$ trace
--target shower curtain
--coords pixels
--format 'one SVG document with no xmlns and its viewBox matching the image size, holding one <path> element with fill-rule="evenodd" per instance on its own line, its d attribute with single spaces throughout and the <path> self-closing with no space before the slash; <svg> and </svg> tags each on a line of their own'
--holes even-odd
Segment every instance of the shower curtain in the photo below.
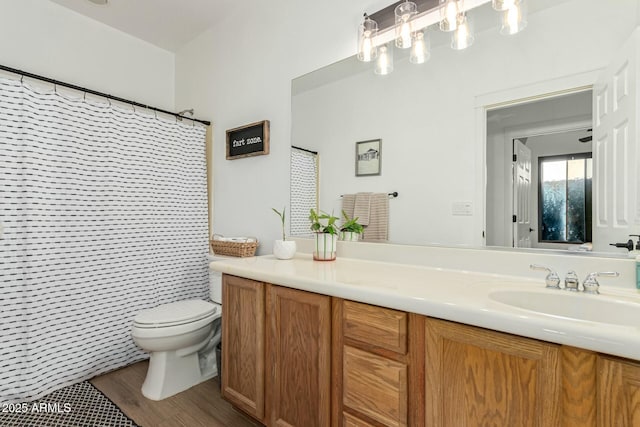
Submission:
<svg viewBox="0 0 640 427">
<path fill-rule="evenodd" d="M 290 189 L 291 197 L 290 234 L 294 236 L 310 235 L 311 231 L 311 222 L 309 218 L 310 209 L 318 210 L 318 154 L 291 146 L 290 171 L 290 179 L 291 185 Z"/>
<path fill-rule="evenodd" d="M 60 91 L 8 78 L 0 78 L 0 255 L 0 402 L 15 402 L 36 399 L 56 389 L 126 365 L 147 357 L 133 342 L 129 334 L 132 320 L 141 310 L 172 301 L 208 297 L 208 229 L 204 126 L 163 118 L 125 106 L 63 95 Z"/>
</svg>

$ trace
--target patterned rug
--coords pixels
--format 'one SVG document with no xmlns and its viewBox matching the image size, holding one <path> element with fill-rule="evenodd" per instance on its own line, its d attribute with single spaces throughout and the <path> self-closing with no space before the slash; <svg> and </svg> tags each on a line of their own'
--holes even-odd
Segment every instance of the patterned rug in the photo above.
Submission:
<svg viewBox="0 0 640 427">
<path fill-rule="evenodd" d="M 110 400 L 90 383 L 85 381 L 56 391 L 34 402 L 3 405 L 0 409 L 0 426 L 5 427 L 140 427 L 129 418 Z"/>
</svg>

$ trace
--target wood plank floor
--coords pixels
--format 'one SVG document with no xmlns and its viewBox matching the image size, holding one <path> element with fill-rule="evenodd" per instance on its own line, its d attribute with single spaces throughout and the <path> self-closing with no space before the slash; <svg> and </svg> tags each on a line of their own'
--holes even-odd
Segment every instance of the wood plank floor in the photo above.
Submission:
<svg viewBox="0 0 640 427">
<path fill-rule="evenodd" d="M 211 379 L 174 396 L 160 401 L 153 401 L 146 398 L 141 394 L 141 387 L 147 372 L 148 361 L 143 361 L 92 379 L 91 383 L 100 390 L 110 399 L 128 416 L 142 427 L 227 427 L 261 426 L 261 425 L 235 409 L 227 402 L 222 399 L 218 386 L 217 379 Z"/>
</svg>

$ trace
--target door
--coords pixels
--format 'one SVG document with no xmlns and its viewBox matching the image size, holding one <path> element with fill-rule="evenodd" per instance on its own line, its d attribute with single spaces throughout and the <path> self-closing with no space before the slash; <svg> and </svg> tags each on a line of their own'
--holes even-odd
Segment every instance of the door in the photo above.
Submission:
<svg viewBox="0 0 640 427">
<path fill-rule="evenodd" d="M 560 346 L 526 338 L 436 319 L 428 318 L 426 322 L 426 363 L 425 374 L 426 420 L 425 425 L 442 427 L 475 426 L 544 427 L 561 425 L 561 382 Z"/>
<path fill-rule="evenodd" d="M 331 298 L 326 296 L 273 285 L 267 287 L 267 302 L 266 306 L 268 323 L 267 334 L 267 365 L 269 369 L 267 388 L 267 425 L 271 427 L 329 427 L 331 418 L 330 414 L 331 404 Z"/>
<path fill-rule="evenodd" d="M 636 143 L 638 135 L 636 113 L 638 70 L 637 63 L 640 29 L 636 29 L 607 67 L 600 75 L 593 89 L 593 219 L 593 251 L 613 250 L 609 243 L 627 241 L 629 233 L 637 233 L 637 224 L 640 219 L 639 193 L 637 165 L 639 161 Z"/>
<path fill-rule="evenodd" d="M 223 279 L 222 297 L 223 301 L 222 323 L 223 327 L 222 348 L 222 369 L 221 380 L 222 396 L 234 405 L 260 421 L 264 421 L 265 393 L 264 385 L 265 331 L 265 316 L 264 312 L 265 294 L 265 283 L 224 274 Z"/>
<path fill-rule="evenodd" d="M 532 246 L 531 237 L 531 202 L 531 150 L 524 144 L 523 140 L 517 139 L 513 139 L 513 151 L 514 155 L 513 168 L 513 246 L 519 248 L 529 248 Z"/>
<path fill-rule="evenodd" d="M 598 401 L 597 407 L 598 427 L 612 426 L 631 427 L 640 425 L 640 364 L 632 361 L 611 357 L 599 354 L 597 364 L 598 369 L 597 384 L 598 389 L 597 396 Z"/>
</svg>

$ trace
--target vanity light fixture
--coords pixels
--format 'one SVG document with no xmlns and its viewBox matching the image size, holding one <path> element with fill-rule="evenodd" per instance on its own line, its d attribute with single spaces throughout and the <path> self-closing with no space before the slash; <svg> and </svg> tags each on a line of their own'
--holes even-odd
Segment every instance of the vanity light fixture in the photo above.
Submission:
<svg viewBox="0 0 640 427">
<path fill-rule="evenodd" d="M 385 44 L 379 47 L 378 57 L 376 63 L 374 71 L 376 75 L 386 75 L 390 74 L 393 70 L 393 50 L 389 44 Z"/>
<path fill-rule="evenodd" d="M 444 32 L 448 32 L 455 31 L 457 27 L 458 15 L 463 11 L 463 7 L 462 0 L 440 0 L 440 9 L 441 19 L 439 25 L 440 30 Z"/>
<path fill-rule="evenodd" d="M 430 55 L 430 51 L 429 40 L 426 36 L 425 31 L 420 30 L 414 33 L 413 38 L 410 54 L 410 62 L 416 64 L 421 64 L 425 62 L 429 59 Z"/>
<path fill-rule="evenodd" d="M 395 26 L 396 36 L 395 43 L 396 47 L 403 49 L 410 48 L 412 45 L 412 39 L 414 31 L 413 28 L 413 19 L 417 14 L 417 5 L 413 1 L 406 0 L 397 6 L 394 11 L 395 15 Z"/>
<path fill-rule="evenodd" d="M 451 47 L 455 50 L 462 50 L 472 45 L 475 39 L 470 25 L 466 15 L 464 12 L 458 15 L 457 20 L 457 27 L 452 36 Z"/>
<path fill-rule="evenodd" d="M 500 33 L 504 35 L 510 35 L 515 34 L 523 30 L 527 26 L 526 13 L 526 4 L 524 0 L 514 1 L 510 6 L 501 12 L 500 29 Z"/>
<path fill-rule="evenodd" d="M 376 61 L 374 72 L 379 75 L 389 74 L 393 69 L 393 45 L 402 49 L 410 49 L 409 59 L 411 63 L 418 64 L 426 62 L 430 56 L 430 49 L 427 28 L 432 25 L 436 25 L 444 32 L 451 32 L 451 47 L 456 50 L 465 49 L 473 44 L 475 39 L 471 21 L 466 11 L 491 2 L 493 7 L 500 15 L 499 29 L 502 34 L 515 34 L 526 27 L 526 0 L 402 0 L 394 3 L 370 16 L 364 13 L 364 21 L 359 25 L 357 58 L 364 62 Z"/>
<path fill-rule="evenodd" d="M 378 24 L 365 13 L 363 23 L 359 26 L 358 43 L 358 52 L 357 57 L 360 61 L 369 62 L 377 57 L 377 48 L 374 44 L 373 39 L 377 34 L 378 30 Z"/>
</svg>

